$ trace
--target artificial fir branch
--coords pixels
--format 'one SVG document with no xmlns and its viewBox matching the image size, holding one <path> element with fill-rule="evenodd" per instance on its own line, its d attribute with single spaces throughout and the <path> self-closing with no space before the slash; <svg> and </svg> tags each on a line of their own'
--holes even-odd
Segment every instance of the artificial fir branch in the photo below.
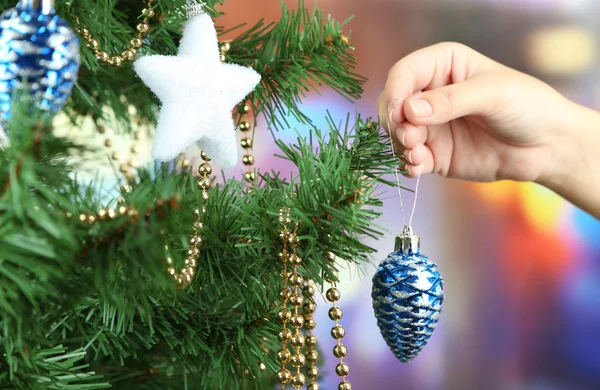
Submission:
<svg viewBox="0 0 600 390">
<path fill-rule="evenodd" d="M 5 332 L 0 335 L 0 343 L 11 358 L 3 385 L 15 385 L 14 376 L 27 357 L 14 351 L 37 351 L 63 344 L 73 351 L 84 347 L 90 368 L 115 388 L 163 389 L 176 388 L 267 388 L 270 379 L 261 368 L 260 362 L 271 373 L 276 365 L 273 352 L 276 347 L 275 303 L 278 292 L 278 227 L 272 223 L 280 207 L 289 207 L 299 227 L 306 272 L 318 283 L 330 274 L 325 253 L 331 251 L 347 262 L 364 263 L 374 250 L 359 241 L 364 236 L 378 237 L 383 231 L 373 224 L 381 204 L 373 189 L 394 164 L 394 159 L 379 138 L 376 125 L 357 119 L 355 125 L 335 126 L 330 121 L 329 138 L 318 133 L 311 139 L 300 138 L 294 146 L 278 143 L 286 157 L 298 166 L 299 176 L 284 180 L 277 173 L 264 175 L 262 185 L 247 194 L 245 184 L 232 180 L 211 190 L 210 201 L 204 202 L 190 172 L 142 171 L 130 191 L 121 193 L 124 203 L 141 210 L 179 193 L 181 210 L 151 215 L 125 224 L 119 222 L 73 223 L 77 213 L 96 213 L 110 204 L 99 204 L 94 186 L 82 188 L 69 177 L 69 170 L 60 165 L 42 167 L 38 164 L 24 164 L 18 184 L 21 207 L 40 209 L 21 215 L 12 210 L 12 191 L 0 198 L 0 233 L 0 278 L 15 274 L 18 279 L 4 279 L 0 285 L 0 322 Z M 174 262 L 181 262 L 187 249 L 187 238 L 194 232 L 192 211 L 197 203 L 202 210 L 203 241 L 197 274 L 190 288 L 178 292 L 166 271 L 164 244 L 173 249 Z M 118 233 L 122 229 L 136 239 L 114 240 L 108 245 L 91 248 L 85 260 L 80 257 L 85 242 Z M 63 153 L 70 142 L 48 136 L 41 141 L 48 159 Z M 71 180 L 70 184 L 50 192 L 25 190 L 39 185 L 37 177 L 55 176 L 55 183 Z M 0 153 L 7 164 L 0 167 L 4 172 L 28 150 L 18 148 L 19 143 Z M 32 221 L 43 228 L 34 230 L 37 244 L 26 238 Z M 331 214 L 314 225 L 313 218 L 323 214 Z M 375 161 L 366 161 L 362 156 L 381 156 Z M 20 129 L 21 138 L 28 138 L 28 129 Z M 30 187 L 22 187 L 22 178 L 29 178 Z M 58 210 L 68 210 L 73 214 L 70 218 Z"/>
<path fill-rule="evenodd" d="M 308 93 L 326 85 L 348 99 L 355 100 L 360 96 L 365 79 L 353 72 L 355 62 L 348 36 L 342 30 L 345 24 L 328 17 L 320 10 L 309 11 L 305 6 L 303 0 L 299 0 L 297 9 L 291 10 L 284 8 L 280 22 L 266 25 L 261 21 L 242 32 L 240 27 L 227 31 L 240 34 L 231 41 L 231 49 L 226 56 L 228 62 L 252 67 L 263 76 L 263 81 L 253 95 L 253 105 L 258 108 L 254 114 L 264 113 L 268 125 L 279 130 L 287 127 L 286 116 L 291 115 L 309 125 L 311 120 L 302 113 L 301 103 Z M 79 125 L 86 116 L 98 122 L 105 118 L 108 106 L 119 132 L 133 132 L 133 123 L 156 123 L 158 101 L 135 74 L 129 63 L 117 68 L 99 63 L 81 38 L 82 63 L 77 83 L 64 111 Z M 100 47 L 112 54 L 123 52 L 135 34 L 138 18 L 142 11 L 143 2 L 128 0 L 97 1 L 93 0 L 73 0 L 57 3 L 57 11 L 75 27 L 75 17 L 98 39 Z M 176 53 L 186 19 L 186 0 L 161 0 L 153 4 L 157 16 L 151 20 L 148 43 L 138 50 L 138 56 L 151 54 L 172 55 Z M 224 1 L 205 1 L 209 13 L 219 21 L 217 6 Z M 14 6 L 16 0 L 0 0 L 0 9 L 4 10 Z"/>
</svg>

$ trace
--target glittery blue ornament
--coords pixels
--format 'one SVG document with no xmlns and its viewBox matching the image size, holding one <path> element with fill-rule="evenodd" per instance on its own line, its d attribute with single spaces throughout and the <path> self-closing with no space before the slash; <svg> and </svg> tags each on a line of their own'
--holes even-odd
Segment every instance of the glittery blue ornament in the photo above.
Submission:
<svg viewBox="0 0 600 390">
<path fill-rule="evenodd" d="M 12 99 L 17 91 L 27 92 L 34 97 L 40 108 L 45 111 L 56 112 L 60 110 L 69 96 L 76 80 L 80 62 L 78 38 L 66 22 L 54 13 L 54 0 L 21 0 L 16 7 L 6 11 L 0 17 L 0 124 L 10 118 Z"/>
<path fill-rule="evenodd" d="M 375 314 L 383 338 L 394 354 L 401 362 L 407 363 L 413 360 L 427 344 L 438 322 L 442 309 L 444 299 L 443 280 L 437 266 L 421 253 L 419 247 L 419 237 L 414 234 L 411 227 L 406 227 L 402 235 L 396 238 L 396 250 L 389 255 L 387 259 L 381 262 L 373 279 L 372 297 Z"/>
</svg>

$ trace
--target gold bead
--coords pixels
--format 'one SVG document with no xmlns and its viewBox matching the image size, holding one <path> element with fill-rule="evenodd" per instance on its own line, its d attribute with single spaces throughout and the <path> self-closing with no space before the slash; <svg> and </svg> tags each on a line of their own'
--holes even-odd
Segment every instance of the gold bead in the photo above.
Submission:
<svg viewBox="0 0 600 390">
<path fill-rule="evenodd" d="M 89 35 L 89 30 L 87 28 L 83 28 L 80 30 L 82 35 L 86 36 Z"/>
<path fill-rule="evenodd" d="M 292 273 L 292 271 L 285 269 L 280 272 L 280 276 L 285 280 L 289 279 Z"/>
<path fill-rule="evenodd" d="M 168 270 L 168 272 L 172 275 L 176 274 L 175 273 L 175 269 L 173 267 L 169 267 Z"/>
<path fill-rule="evenodd" d="M 307 374 L 310 378 L 314 379 L 318 377 L 319 373 L 319 371 L 318 367 L 313 365 L 314 366 L 309 367 L 308 371 L 307 369 Z"/>
<path fill-rule="evenodd" d="M 201 151 L 201 157 L 204 161 L 208 162 L 212 160 L 206 155 L 207 154 L 203 151 Z"/>
<path fill-rule="evenodd" d="M 304 313 L 309 314 L 311 314 L 315 312 L 316 310 L 316 304 L 315 304 L 312 302 L 305 302 L 303 308 Z"/>
<path fill-rule="evenodd" d="M 330 263 L 335 262 L 336 256 L 332 252 L 328 252 L 327 255 L 328 260 Z"/>
<path fill-rule="evenodd" d="M 334 321 L 340 320 L 343 316 L 343 312 L 341 308 L 339 307 L 331 307 L 329 311 L 329 318 Z"/>
<path fill-rule="evenodd" d="M 297 388 L 302 388 L 305 384 L 305 382 L 306 380 L 304 375 L 300 373 L 298 373 L 294 375 L 291 381 L 291 383 L 292 387 Z"/>
<path fill-rule="evenodd" d="M 302 265 L 303 259 L 299 256 L 296 254 L 292 254 L 289 259 L 292 265 L 297 266 L 298 266 Z"/>
<path fill-rule="evenodd" d="M 139 152 L 139 148 L 138 145 L 135 144 L 131 146 L 130 150 L 133 154 L 137 154 Z"/>
<path fill-rule="evenodd" d="M 259 365 L 260 370 L 262 371 L 266 371 L 267 367 L 266 366 L 263 362 L 260 362 Z"/>
<path fill-rule="evenodd" d="M 305 318 L 304 329 L 309 330 L 314 330 L 316 327 L 316 321 L 312 318 Z"/>
<path fill-rule="evenodd" d="M 138 131 L 139 132 L 135 132 L 134 137 L 137 140 L 141 140 L 143 137 L 143 133 Z"/>
<path fill-rule="evenodd" d="M 303 298 L 299 295 L 295 294 L 297 295 L 293 295 L 290 300 L 290 305 L 291 303 L 292 307 L 298 307 L 302 306 L 303 302 Z"/>
<path fill-rule="evenodd" d="M 196 247 L 194 247 L 189 250 L 188 251 L 188 255 L 194 257 L 195 257 L 199 256 L 200 252 L 200 249 Z"/>
<path fill-rule="evenodd" d="M 283 384 L 287 384 L 292 378 L 291 372 L 290 371 L 286 369 L 281 369 L 277 374 L 278 381 Z"/>
<path fill-rule="evenodd" d="M 87 222 L 90 224 L 94 224 L 96 221 L 96 216 L 92 214 L 91 214 L 87 216 Z"/>
<path fill-rule="evenodd" d="M 225 62 L 226 60 L 226 56 L 224 54 L 220 54 L 219 57 L 219 58 L 221 62 Z"/>
<path fill-rule="evenodd" d="M 242 160 L 243 164 L 247 166 L 252 165 L 255 163 L 255 159 L 254 156 L 247 154 L 243 156 Z"/>
<path fill-rule="evenodd" d="M 289 235 L 288 242 L 290 245 L 294 246 L 298 245 L 299 241 L 297 234 L 293 233 Z"/>
<path fill-rule="evenodd" d="M 320 385 L 318 383 L 314 382 L 308 385 L 307 390 L 320 390 Z"/>
<path fill-rule="evenodd" d="M 110 208 L 107 211 L 107 212 L 109 219 L 111 219 L 115 218 L 116 214 L 116 211 L 114 209 Z"/>
<path fill-rule="evenodd" d="M 106 219 L 107 215 L 107 210 L 103 208 L 99 210 L 98 215 L 99 219 L 102 220 Z"/>
<path fill-rule="evenodd" d="M 141 12 L 146 16 L 144 17 L 150 18 L 154 17 L 155 13 L 155 11 L 151 9 L 145 9 Z"/>
<path fill-rule="evenodd" d="M 109 58 L 109 56 L 107 52 L 103 51 L 99 51 L 96 55 L 96 58 L 101 61 L 104 62 L 108 62 Z"/>
<path fill-rule="evenodd" d="M 119 168 L 121 173 L 127 173 L 130 169 L 130 168 L 129 164 L 125 163 L 122 163 Z"/>
<path fill-rule="evenodd" d="M 310 350 L 312 351 L 309 351 L 306 357 L 307 360 L 313 364 L 315 364 L 318 360 L 319 356 L 318 351 L 314 350 Z"/>
<path fill-rule="evenodd" d="M 316 336 L 314 335 L 308 335 L 310 336 L 306 337 L 306 343 L 309 347 L 313 347 L 313 348 L 317 345 L 317 341 L 318 341 Z"/>
<path fill-rule="evenodd" d="M 336 325 L 332 328 L 331 332 L 331 336 L 335 339 L 339 339 L 337 340 L 344 338 L 345 334 L 345 329 L 340 325 Z"/>
<path fill-rule="evenodd" d="M 110 139 L 106 139 L 104 143 L 106 147 L 112 147 L 112 140 Z"/>
<path fill-rule="evenodd" d="M 292 346 L 293 346 L 298 349 L 304 347 L 305 343 L 305 336 L 300 333 L 298 333 L 292 336 L 291 342 Z"/>
<path fill-rule="evenodd" d="M 142 39 L 141 39 L 138 37 L 131 39 L 131 43 L 134 48 L 138 48 L 142 47 L 143 43 Z"/>
<path fill-rule="evenodd" d="M 343 358 L 347 356 L 347 348 L 346 346 L 342 344 L 337 344 L 339 345 L 335 345 L 333 349 L 333 353 L 336 358 Z"/>
<path fill-rule="evenodd" d="M 212 184 L 212 183 L 211 179 L 207 178 L 203 178 L 197 181 L 199 182 L 197 183 L 200 188 L 205 188 L 203 189 L 209 188 Z"/>
<path fill-rule="evenodd" d="M 120 67 L 122 64 L 122 58 L 119 56 L 113 56 L 111 59 L 111 64 L 116 67 Z"/>
<path fill-rule="evenodd" d="M 230 50 L 231 48 L 231 43 L 227 41 L 223 43 L 222 42 L 220 50 L 223 52 L 226 52 Z"/>
<path fill-rule="evenodd" d="M 332 302 L 336 302 L 340 299 L 341 295 L 340 291 L 336 288 L 330 288 L 326 293 L 326 297 L 328 301 Z"/>
<path fill-rule="evenodd" d="M 250 110 L 250 108 L 248 104 L 243 103 L 238 106 L 239 113 L 243 114 L 247 114 Z"/>
<path fill-rule="evenodd" d="M 281 330 L 278 335 L 278 340 L 282 343 L 286 343 L 290 341 L 293 336 L 291 330 L 286 328 Z"/>
<path fill-rule="evenodd" d="M 253 144 L 253 142 L 251 138 L 242 138 L 240 142 L 241 142 L 241 144 L 242 148 L 247 149 L 251 149 Z"/>
<path fill-rule="evenodd" d="M 111 156 L 113 160 L 119 160 L 120 156 L 118 152 L 116 152 L 112 153 L 112 156 Z"/>
<path fill-rule="evenodd" d="M 297 287 L 301 286 L 304 280 L 303 281 L 303 277 L 299 274 L 296 273 L 292 274 L 289 280 L 291 285 Z"/>
<path fill-rule="evenodd" d="M 305 321 L 303 316 L 299 314 L 295 314 L 291 316 L 291 318 L 290 322 L 294 327 L 299 328 L 303 326 Z"/>
<path fill-rule="evenodd" d="M 338 390 L 352 390 L 352 386 L 350 382 L 344 381 L 340 383 L 338 387 Z"/>
<path fill-rule="evenodd" d="M 283 308 L 285 309 L 280 310 L 277 315 L 280 322 L 284 323 L 289 322 L 292 317 L 292 314 L 290 310 Z"/>
<path fill-rule="evenodd" d="M 96 129 L 98 133 L 103 134 L 105 133 L 105 128 L 102 126 L 97 126 L 97 128 Z"/>
<path fill-rule="evenodd" d="M 249 131 L 251 128 L 251 123 L 248 121 L 241 121 L 239 125 L 239 130 L 241 130 L 243 132 Z"/>
<path fill-rule="evenodd" d="M 209 192 L 205 191 L 202 191 L 202 197 L 203 201 L 205 201 L 209 200 L 210 195 Z"/>
<path fill-rule="evenodd" d="M 251 171 L 247 172 L 246 172 L 244 176 L 245 180 L 249 182 L 254 182 L 256 180 L 256 176 L 255 172 Z"/>
<path fill-rule="evenodd" d="M 290 351 L 286 348 L 285 349 L 281 349 L 277 354 L 277 359 L 280 363 L 285 364 L 289 362 L 292 356 Z"/>
<path fill-rule="evenodd" d="M 200 165 L 198 169 L 198 173 L 202 176 L 207 176 L 212 174 L 213 170 L 211 165 L 207 163 L 204 163 Z"/>
<path fill-rule="evenodd" d="M 350 371 L 350 370 L 349 366 L 345 363 L 339 363 L 336 367 L 336 372 L 339 376 L 344 377 L 349 375 Z"/>
<path fill-rule="evenodd" d="M 122 58 L 127 61 L 131 61 L 134 59 L 136 50 L 132 48 L 133 49 L 128 49 L 123 51 L 121 54 Z"/>
<path fill-rule="evenodd" d="M 128 208 L 124 206 L 120 206 L 118 210 L 120 215 L 124 215 L 128 212 Z"/>
<path fill-rule="evenodd" d="M 313 286 L 312 285 L 308 285 L 303 288 L 303 293 L 306 298 L 314 296 L 315 292 L 315 290 Z"/>
<path fill-rule="evenodd" d="M 288 289 L 286 288 L 280 291 L 280 297 L 283 302 L 285 302 L 289 300 L 292 296 L 292 292 Z"/>
<path fill-rule="evenodd" d="M 293 355 L 291 360 L 291 364 L 295 367 L 303 367 L 305 364 L 306 360 L 304 355 L 300 353 L 296 353 L 298 354 Z"/>
<path fill-rule="evenodd" d="M 149 29 L 149 28 L 148 24 L 144 23 L 140 23 L 137 25 L 137 29 L 140 33 L 144 34 L 148 33 Z"/>
<path fill-rule="evenodd" d="M 99 44 L 97 40 L 98 39 L 92 38 L 87 42 L 89 42 L 89 46 L 93 49 L 97 49 L 99 46 Z"/>
</svg>

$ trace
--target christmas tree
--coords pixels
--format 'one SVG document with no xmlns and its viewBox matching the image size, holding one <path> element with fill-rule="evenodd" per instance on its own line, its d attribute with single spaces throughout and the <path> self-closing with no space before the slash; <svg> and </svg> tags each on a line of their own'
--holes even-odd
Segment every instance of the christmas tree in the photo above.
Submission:
<svg viewBox="0 0 600 390">
<path fill-rule="evenodd" d="M 154 55 L 182 57 L 184 28 L 191 18 L 208 15 L 219 25 L 218 1 L 190 5 L 181 0 L 114 1 L 76 0 L 56 3 L 56 15 L 51 1 L 24 0 L 15 8 L 14 0 L 2 1 L 3 16 L 0 21 L 0 47 L 2 126 L 8 138 L 0 157 L 0 389 L 89 389 L 106 388 L 163 389 L 266 389 L 283 380 L 291 387 L 318 389 L 318 344 L 309 331 L 316 326 L 333 327 L 342 390 L 352 388 L 344 358 L 342 312 L 335 304 L 340 292 L 335 287 L 338 268 L 346 262 L 364 264 L 374 250 L 361 240 L 383 235 L 376 223 L 381 203 L 377 189 L 396 163 L 375 122 L 351 114 L 346 118 L 328 118 L 329 128 L 316 129 L 301 110 L 302 99 L 310 92 L 329 87 L 350 100 L 359 98 L 365 80 L 353 72 L 352 46 L 344 26 L 316 9 L 309 12 L 301 1 L 296 10 L 283 9 L 280 22 L 216 30 L 237 36 L 231 41 L 220 40 L 217 55 L 221 64 L 237 64 L 258 73 L 260 82 L 227 116 L 240 135 L 246 174 L 219 172 L 210 159 L 222 161 L 225 156 L 203 153 L 199 169 L 182 160 L 143 166 L 112 151 L 111 139 L 105 139 L 106 149 L 95 150 L 61 134 L 56 118 L 57 111 L 75 127 L 92 122 L 100 138 L 108 130 L 136 138 L 154 136 L 154 124 L 169 117 L 159 109 L 166 107 L 147 87 L 170 81 L 138 76 L 131 62 Z M 298 173 L 253 171 L 252 140 L 256 123 L 273 131 L 281 158 L 294 164 Z M 99 157 L 116 168 L 119 186 L 107 189 L 100 178 L 90 183 L 79 180 L 79 162 Z M 315 324 L 312 318 L 314 289 L 322 290 L 333 304 L 331 324 Z M 289 145 L 277 139 L 279 132 L 291 132 L 286 119 L 291 117 L 310 128 L 310 134 Z M 208 100 L 214 95 L 192 96 L 180 104 L 206 111 L 198 102 Z M 193 74 L 201 81 L 214 74 Z M 75 46 L 80 46 L 80 56 L 72 56 Z M 197 43 L 211 37 L 193 36 Z"/>
</svg>

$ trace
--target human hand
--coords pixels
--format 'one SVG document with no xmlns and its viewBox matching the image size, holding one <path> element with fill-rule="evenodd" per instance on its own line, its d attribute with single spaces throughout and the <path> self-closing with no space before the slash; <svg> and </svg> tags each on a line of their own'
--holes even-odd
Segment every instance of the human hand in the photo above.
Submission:
<svg viewBox="0 0 600 390">
<path fill-rule="evenodd" d="M 557 148 L 568 146 L 573 117 L 581 107 L 569 101 L 542 81 L 498 63 L 463 45 L 455 43 L 441 43 L 415 52 L 398 62 L 390 71 L 385 90 L 379 98 L 378 107 L 381 122 L 394 138 L 398 154 L 403 155 L 409 176 L 415 177 L 418 173 L 437 173 L 446 177 L 485 182 L 507 179 L 511 180 L 545 182 L 557 169 Z M 393 103 L 392 122 L 388 128 L 388 107 L 396 99 L 402 99 Z"/>
</svg>

